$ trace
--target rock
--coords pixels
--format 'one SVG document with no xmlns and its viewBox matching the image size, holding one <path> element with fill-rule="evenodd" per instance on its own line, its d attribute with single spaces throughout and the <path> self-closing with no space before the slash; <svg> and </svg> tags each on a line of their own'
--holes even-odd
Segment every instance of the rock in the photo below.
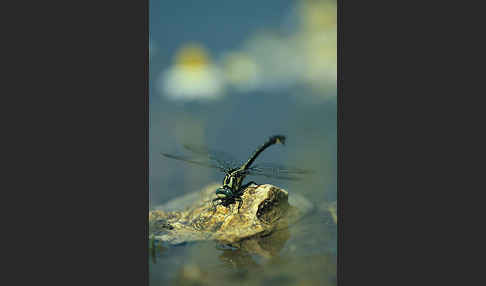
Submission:
<svg viewBox="0 0 486 286">
<path fill-rule="evenodd" d="M 247 239 L 257 237 L 262 238 L 273 232 L 286 229 L 288 225 L 295 222 L 313 209 L 313 205 L 303 197 L 296 195 L 289 196 L 287 191 L 269 184 L 257 186 L 253 185 L 247 188 L 241 197 L 243 202 L 238 213 L 238 203 L 232 204 L 227 207 L 220 205 L 212 208 L 211 201 L 215 196 L 215 190 L 220 186 L 216 184 L 209 186 L 202 191 L 190 194 L 173 200 L 157 208 L 149 213 L 149 225 L 150 237 L 170 244 L 174 244 L 202 240 L 215 240 L 225 244 L 230 244 L 239 248 L 243 247 L 250 248 L 250 252 L 266 253 L 271 254 L 271 248 L 265 247 L 265 240 L 251 241 Z M 287 233 L 283 230 L 282 234 Z"/>
</svg>

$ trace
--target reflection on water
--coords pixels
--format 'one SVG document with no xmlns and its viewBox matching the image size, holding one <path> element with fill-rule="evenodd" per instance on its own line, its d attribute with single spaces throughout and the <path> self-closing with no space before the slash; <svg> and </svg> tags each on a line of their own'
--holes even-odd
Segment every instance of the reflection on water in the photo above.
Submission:
<svg viewBox="0 0 486 286">
<path fill-rule="evenodd" d="M 299 223 L 266 236 L 247 239 L 235 245 L 222 245 L 215 242 L 206 242 L 188 243 L 178 246 L 165 246 L 158 244 L 151 244 L 150 253 L 150 285 L 295 285 L 336 285 L 336 240 L 331 238 L 336 236 L 336 226 L 332 221 L 331 213 L 318 212 Z"/>
</svg>

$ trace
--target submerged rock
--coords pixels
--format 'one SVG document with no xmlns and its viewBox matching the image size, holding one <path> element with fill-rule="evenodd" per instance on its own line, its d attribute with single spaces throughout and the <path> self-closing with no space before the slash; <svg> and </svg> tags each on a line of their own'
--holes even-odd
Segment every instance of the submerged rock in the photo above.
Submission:
<svg viewBox="0 0 486 286">
<path fill-rule="evenodd" d="M 306 199 L 296 194 L 289 195 L 287 191 L 269 184 L 256 186 L 252 185 L 245 190 L 241 197 L 243 201 L 238 212 L 238 203 L 231 204 L 227 208 L 221 205 L 213 206 L 210 201 L 215 197 L 215 190 L 220 186 L 215 184 L 208 187 L 202 191 L 194 193 L 178 198 L 158 207 L 149 213 L 149 229 L 151 238 L 172 244 L 203 240 L 215 240 L 225 244 L 231 244 L 237 247 L 258 248 L 257 252 L 262 253 L 262 244 L 255 245 L 255 241 L 249 241 L 248 238 L 263 237 L 267 236 L 273 232 L 286 229 L 288 225 L 295 222 L 313 209 L 313 205 Z"/>
</svg>

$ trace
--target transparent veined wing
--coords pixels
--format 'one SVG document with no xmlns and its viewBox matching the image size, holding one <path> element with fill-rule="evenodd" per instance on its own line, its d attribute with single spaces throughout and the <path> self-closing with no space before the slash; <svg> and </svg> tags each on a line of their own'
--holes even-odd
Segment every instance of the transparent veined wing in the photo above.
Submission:
<svg viewBox="0 0 486 286">
<path fill-rule="evenodd" d="M 220 166 L 217 164 L 207 160 L 202 160 L 199 158 L 193 158 L 185 156 L 167 154 L 165 153 L 159 153 L 162 155 L 166 157 L 186 162 L 203 166 L 217 169 L 225 173 L 225 169 Z"/>
<path fill-rule="evenodd" d="M 278 164 L 272 163 L 258 163 L 248 169 L 246 173 L 248 175 L 255 175 L 290 180 L 300 180 L 299 175 L 311 174 L 314 171 L 294 167 L 286 166 Z"/>
<path fill-rule="evenodd" d="M 203 146 L 185 144 L 183 147 L 197 155 L 205 157 L 210 160 L 215 162 L 219 165 L 226 170 L 235 169 L 233 168 L 238 168 L 242 165 L 241 161 L 237 160 L 231 155 L 225 152 L 216 150 L 209 149 Z"/>
</svg>

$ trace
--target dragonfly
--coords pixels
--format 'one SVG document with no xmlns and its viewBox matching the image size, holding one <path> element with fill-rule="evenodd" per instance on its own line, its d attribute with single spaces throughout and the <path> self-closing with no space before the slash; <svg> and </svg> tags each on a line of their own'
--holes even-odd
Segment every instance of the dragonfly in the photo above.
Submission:
<svg viewBox="0 0 486 286">
<path fill-rule="evenodd" d="M 272 163 L 263 163 L 253 164 L 258 156 L 266 149 L 275 144 L 280 144 L 285 145 L 286 137 L 283 135 L 273 135 L 267 139 L 264 143 L 255 150 L 246 162 L 241 162 L 237 160 L 229 154 L 222 151 L 209 149 L 205 147 L 186 144 L 183 145 L 185 149 L 191 152 L 193 156 L 174 155 L 163 153 L 160 155 L 170 158 L 206 167 L 217 169 L 221 172 L 225 173 L 221 187 L 216 190 L 216 198 L 212 200 L 212 204 L 216 203 L 216 205 L 220 204 L 226 207 L 234 203 L 238 202 L 238 213 L 242 203 L 241 196 L 246 188 L 252 184 L 259 185 L 253 181 L 243 185 L 243 180 L 249 175 L 261 176 L 286 180 L 300 180 L 299 175 L 311 173 L 311 171 Z"/>
</svg>

